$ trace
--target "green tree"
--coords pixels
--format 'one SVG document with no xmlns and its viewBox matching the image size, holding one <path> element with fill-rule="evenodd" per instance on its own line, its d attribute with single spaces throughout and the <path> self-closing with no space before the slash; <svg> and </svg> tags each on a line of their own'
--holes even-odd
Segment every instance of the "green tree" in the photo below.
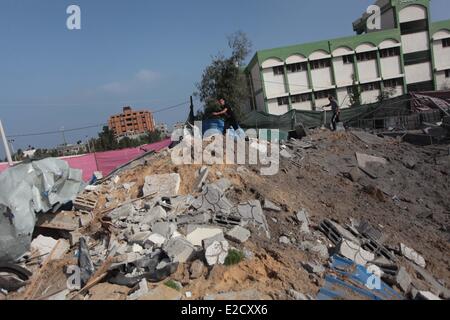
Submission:
<svg viewBox="0 0 450 320">
<path fill-rule="evenodd" d="M 351 91 L 349 94 L 349 98 L 351 107 L 358 106 L 362 105 L 361 104 L 361 93 L 358 84 L 356 83 L 357 81 L 356 76 L 354 75 L 351 77 L 353 78 L 353 82 L 351 87 Z"/>
<path fill-rule="evenodd" d="M 104 125 L 103 130 L 103 131 L 99 133 L 99 137 L 95 142 L 94 144 L 97 151 L 102 151 L 113 150 L 117 149 L 118 145 L 116 138 L 113 131 L 109 129 L 109 127 Z"/>
<path fill-rule="evenodd" d="M 211 64 L 203 71 L 201 82 L 196 85 L 198 91 L 196 94 L 207 107 L 216 101 L 218 97 L 224 97 L 228 104 L 233 106 L 238 117 L 240 116 L 240 112 L 241 106 L 247 102 L 250 95 L 248 85 L 245 74 L 240 67 L 244 64 L 245 60 L 251 51 L 252 45 L 246 34 L 240 31 L 228 36 L 228 45 L 231 50 L 231 56 L 226 57 L 222 52 L 213 57 Z"/>
</svg>

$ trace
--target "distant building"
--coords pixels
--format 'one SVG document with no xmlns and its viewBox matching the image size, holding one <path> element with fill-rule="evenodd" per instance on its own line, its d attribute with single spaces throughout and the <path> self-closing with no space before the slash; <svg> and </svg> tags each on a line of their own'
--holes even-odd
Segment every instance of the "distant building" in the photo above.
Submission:
<svg viewBox="0 0 450 320">
<path fill-rule="evenodd" d="M 350 96 L 355 90 L 359 91 L 362 104 L 377 102 L 382 93 L 390 91 L 392 97 L 415 91 L 442 90 L 450 87 L 450 20 L 432 22 L 430 16 L 430 0 L 379 0 L 375 3 L 381 8 L 381 30 L 367 30 L 368 13 L 353 23 L 354 31 L 359 35 L 267 50 L 258 51 L 246 69 L 251 91 L 251 109 L 278 115 L 283 114 L 291 110 L 320 110 L 321 106 L 328 104 L 328 94 L 336 97 L 340 106 L 345 108 L 350 106 Z"/>
<path fill-rule="evenodd" d="M 69 144 L 65 145 L 61 145 L 57 147 L 57 151 L 61 154 L 64 155 L 73 155 L 77 154 L 86 153 L 87 152 L 87 148 L 86 144 Z"/>
<path fill-rule="evenodd" d="M 117 138 L 129 137 L 131 138 L 139 136 L 148 132 L 151 132 L 155 130 L 155 125 L 153 117 L 150 111 L 136 111 L 128 106 L 123 108 L 123 113 L 115 115 L 110 117 L 108 124 L 109 128 L 113 131 Z"/>
<path fill-rule="evenodd" d="M 168 125 L 164 123 L 161 123 L 156 125 L 156 129 L 164 136 L 168 136 L 169 134 L 169 132 Z"/>
</svg>

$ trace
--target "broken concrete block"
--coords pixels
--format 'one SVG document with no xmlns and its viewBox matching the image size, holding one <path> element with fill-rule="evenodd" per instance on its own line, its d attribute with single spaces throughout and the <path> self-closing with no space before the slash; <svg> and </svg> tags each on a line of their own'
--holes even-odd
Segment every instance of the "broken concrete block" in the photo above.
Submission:
<svg viewBox="0 0 450 320">
<path fill-rule="evenodd" d="M 291 240 L 287 237 L 286 236 L 282 236 L 279 238 L 279 242 L 282 244 L 288 245 L 291 244 Z"/>
<path fill-rule="evenodd" d="M 138 244 L 134 243 L 136 244 L 133 244 L 132 248 L 132 252 L 138 253 L 142 253 L 144 249 L 143 248 L 143 247 Z"/>
<path fill-rule="evenodd" d="M 236 209 L 236 214 L 241 217 L 241 222 L 247 223 L 260 230 L 264 231 L 266 236 L 270 239 L 270 234 L 266 218 L 262 209 L 260 201 L 256 200 L 250 200 L 252 201 L 245 202 L 238 205 Z"/>
<path fill-rule="evenodd" d="M 149 291 L 147 280 L 144 278 L 139 282 L 138 289 L 134 292 L 128 296 L 127 300 L 136 300 L 147 294 Z"/>
<path fill-rule="evenodd" d="M 251 236 L 251 232 L 248 230 L 240 226 L 236 226 L 226 233 L 226 238 L 227 238 L 232 241 L 239 243 L 243 243 L 247 241 L 250 237 Z"/>
<path fill-rule="evenodd" d="M 233 206 L 231 202 L 227 199 L 223 192 L 217 186 L 213 185 L 206 185 L 203 190 L 202 194 L 196 199 L 193 201 L 192 205 L 196 210 L 206 212 L 210 211 L 216 213 L 220 213 L 229 214 Z"/>
<path fill-rule="evenodd" d="M 321 276 L 325 271 L 325 268 L 321 265 L 317 264 L 313 262 L 307 262 L 309 263 L 304 263 L 303 266 L 307 272 L 308 271 L 309 273 L 313 273 Z"/>
<path fill-rule="evenodd" d="M 359 245 L 347 240 L 343 239 L 337 247 L 338 252 L 340 255 L 353 261 L 357 264 L 364 266 L 369 262 L 375 259 L 374 254 L 365 250 Z"/>
<path fill-rule="evenodd" d="M 190 278 L 193 279 L 197 279 L 203 276 L 204 270 L 205 272 L 205 267 L 202 261 L 198 260 L 195 260 L 191 265 L 189 270 L 190 272 Z"/>
<path fill-rule="evenodd" d="M 38 256 L 48 255 L 55 247 L 58 241 L 50 237 L 47 237 L 40 235 L 38 237 L 34 239 L 31 243 L 31 250 L 35 250 L 38 252 Z"/>
<path fill-rule="evenodd" d="M 220 228 L 208 227 L 192 226 L 188 226 L 188 233 L 186 237 L 187 240 L 195 246 L 202 246 L 202 241 L 209 238 L 219 235 L 223 235 L 223 230 Z"/>
<path fill-rule="evenodd" d="M 297 214 L 296 216 L 301 225 L 300 230 L 301 233 L 310 233 L 309 225 L 310 223 L 307 211 L 305 209 L 301 209 Z"/>
<path fill-rule="evenodd" d="M 154 289 L 151 290 L 146 294 L 140 297 L 138 300 L 181 300 L 182 296 L 182 294 L 178 291 L 167 286 L 163 284 L 160 284 L 159 286 Z"/>
<path fill-rule="evenodd" d="M 280 149 L 279 155 L 284 158 L 287 159 L 293 158 L 292 157 L 292 155 L 285 149 L 281 150 Z"/>
<path fill-rule="evenodd" d="M 173 197 L 178 195 L 179 190 L 181 182 L 180 174 L 175 173 L 169 174 L 153 175 L 145 177 L 145 182 L 143 188 L 143 195 L 148 196 L 153 194 L 157 197 Z"/>
<path fill-rule="evenodd" d="M 315 245 L 311 245 L 313 246 L 310 248 L 309 247 L 309 251 L 317 254 L 322 258 L 324 259 L 328 259 L 329 257 L 329 252 L 327 246 L 323 244 L 319 244 Z"/>
<path fill-rule="evenodd" d="M 162 247 L 167 240 L 168 239 L 161 235 L 156 233 L 152 233 L 148 238 L 148 242 L 149 241 L 154 244 L 154 245 L 158 247 Z"/>
<path fill-rule="evenodd" d="M 205 212 L 193 215 L 185 215 L 178 217 L 176 221 L 178 225 L 195 224 L 206 224 L 210 222 L 211 220 L 211 214 L 210 214 L 206 212 Z"/>
<path fill-rule="evenodd" d="M 115 209 L 108 214 L 107 216 L 113 220 L 114 220 L 130 216 L 134 215 L 136 213 L 136 209 L 134 208 L 133 204 L 129 203 L 129 204 L 124 205 Z"/>
<path fill-rule="evenodd" d="M 401 267 L 398 272 L 395 278 L 396 285 L 405 293 L 407 293 L 410 288 L 412 279 L 411 278 L 411 277 L 404 267 Z"/>
<path fill-rule="evenodd" d="M 304 294 L 292 289 L 289 289 L 288 292 L 289 296 L 293 298 L 295 300 L 308 300 L 308 299 Z"/>
<path fill-rule="evenodd" d="M 171 238 L 163 247 L 163 248 L 167 255 L 171 258 L 172 262 L 185 263 L 191 259 L 195 251 L 195 247 L 188 241 L 185 238 L 179 237 L 175 238 Z"/>
<path fill-rule="evenodd" d="M 167 222 L 156 222 L 152 227 L 152 232 L 155 233 L 159 234 L 165 237 L 166 238 L 171 238 L 174 233 L 177 229 L 177 228 L 176 224 Z"/>
<path fill-rule="evenodd" d="M 267 199 L 265 199 L 264 202 L 263 209 L 272 211 L 276 212 L 280 212 L 281 210 L 281 208 L 279 207 L 274 203 Z"/>
<path fill-rule="evenodd" d="M 203 166 L 200 170 L 198 180 L 196 181 L 194 189 L 197 191 L 201 191 L 204 184 L 208 176 L 209 172 L 209 168 L 205 166 Z"/>
<path fill-rule="evenodd" d="M 167 214 L 165 210 L 160 206 L 155 206 L 141 219 L 140 223 L 148 224 L 152 224 L 157 221 L 160 220 L 166 219 L 167 218 Z"/>
<path fill-rule="evenodd" d="M 228 254 L 229 246 L 228 241 L 224 240 L 223 234 L 207 239 L 203 240 L 203 247 L 205 251 L 205 257 L 207 262 L 210 266 L 218 264 L 224 264 L 226 258 Z"/>
<path fill-rule="evenodd" d="M 402 243 L 400 245 L 400 250 L 402 255 L 409 260 L 415 263 L 419 266 L 423 268 L 425 268 L 426 267 L 426 263 L 424 258 L 418 253 L 414 250 L 406 246 Z"/>
<path fill-rule="evenodd" d="M 79 240 L 82 236 L 82 235 L 79 231 L 75 230 L 75 231 L 69 233 L 69 241 L 71 246 L 76 246 L 74 245 L 78 244 Z"/>
<path fill-rule="evenodd" d="M 131 244 L 137 244 L 143 247 L 151 234 L 150 230 L 145 232 L 139 232 L 135 234 L 130 236 L 128 239 L 128 243 Z"/>
</svg>

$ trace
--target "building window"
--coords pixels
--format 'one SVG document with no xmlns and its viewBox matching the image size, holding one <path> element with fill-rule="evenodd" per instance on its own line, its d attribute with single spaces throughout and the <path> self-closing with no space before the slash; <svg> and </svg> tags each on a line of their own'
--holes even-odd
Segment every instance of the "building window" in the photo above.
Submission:
<svg viewBox="0 0 450 320">
<path fill-rule="evenodd" d="M 381 58 L 385 58 L 389 57 L 398 56 L 400 55 L 400 48 L 398 47 L 394 47 L 396 48 L 389 48 L 381 50 L 380 53 Z"/>
<path fill-rule="evenodd" d="M 311 69 L 319 69 L 326 68 L 331 66 L 331 60 L 329 59 L 321 59 L 323 60 L 319 60 L 311 61 L 310 66 L 311 64 Z"/>
<path fill-rule="evenodd" d="M 289 100 L 288 97 L 281 97 L 277 99 L 278 101 L 278 105 L 280 106 L 284 105 L 288 105 L 289 104 Z"/>
<path fill-rule="evenodd" d="M 296 64 L 291 64 L 287 65 L 287 72 L 290 73 L 306 71 L 307 70 L 306 63 L 294 63 Z"/>
<path fill-rule="evenodd" d="M 278 67 L 273 67 L 273 71 L 274 75 L 284 75 L 284 66 L 276 66 Z"/>
<path fill-rule="evenodd" d="M 361 90 L 362 92 L 378 90 L 380 89 L 380 83 L 378 82 L 374 82 L 372 83 L 364 84 L 361 86 Z"/>
<path fill-rule="evenodd" d="M 332 96 L 334 96 L 334 90 L 325 90 L 323 91 L 319 91 L 314 93 L 315 97 L 315 99 L 323 99 L 327 98 L 331 95 Z"/>
<path fill-rule="evenodd" d="M 450 69 L 446 70 L 445 71 L 445 76 L 446 78 L 450 78 Z"/>
<path fill-rule="evenodd" d="M 442 42 L 442 46 L 445 47 L 450 47 L 450 38 L 446 38 L 448 39 L 443 39 Z"/>
<path fill-rule="evenodd" d="M 309 93 L 305 93 L 307 94 L 300 94 L 291 96 L 291 99 L 292 103 L 299 103 L 309 101 L 311 101 L 311 94 Z"/>
<path fill-rule="evenodd" d="M 354 62 L 354 56 L 352 55 L 345 55 L 347 56 L 343 56 L 343 63 L 346 64 L 353 64 Z"/>
<path fill-rule="evenodd" d="M 395 88 L 403 85 L 403 83 L 402 79 L 389 79 L 384 81 L 384 86 L 387 88 Z"/>
<path fill-rule="evenodd" d="M 376 51 L 371 51 L 369 52 L 358 53 L 357 56 L 357 61 L 361 62 L 364 61 L 375 60 L 377 58 Z"/>
<path fill-rule="evenodd" d="M 428 29 L 428 22 L 427 18 L 422 20 L 418 20 L 402 23 L 401 22 L 400 27 L 401 35 L 405 35 L 425 31 Z"/>
</svg>

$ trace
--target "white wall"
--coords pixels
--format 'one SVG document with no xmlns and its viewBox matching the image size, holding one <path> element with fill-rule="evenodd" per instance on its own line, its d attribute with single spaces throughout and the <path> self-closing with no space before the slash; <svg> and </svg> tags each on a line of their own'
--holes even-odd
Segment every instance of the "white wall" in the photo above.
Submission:
<svg viewBox="0 0 450 320">
<path fill-rule="evenodd" d="M 358 69 L 360 83 L 361 82 L 368 80 L 373 80 L 379 78 L 378 71 L 377 62 L 376 58 L 375 60 L 363 61 L 356 62 L 358 63 Z"/>
<path fill-rule="evenodd" d="M 317 89 L 326 88 L 332 86 L 332 83 L 331 68 L 326 67 L 328 68 L 324 68 L 311 70 L 313 88 Z"/>
<path fill-rule="evenodd" d="M 386 88 L 386 90 L 389 89 L 392 94 L 390 97 L 392 98 L 395 97 L 400 96 L 404 94 L 404 89 L 402 85 L 398 85 L 400 86 L 396 86 L 394 89 L 388 88 Z"/>
<path fill-rule="evenodd" d="M 291 94 L 293 93 L 300 92 L 310 89 L 309 87 L 308 78 L 308 72 L 306 71 L 302 71 L 300 72 L 288 73 L 288 78 L 289 86 Z"/>
<path fill-rule="evenodd" d="M 410 65 L 406 65 L 405 68 L 405 75 L 406 83 L 409 84 L 421 82 L 428 81 L 432 80 L 432 70 L 431 63 L 427 62 L 423 63 Z"/>
<path fill-rule="evenodd" d="M 254 89 L 255 92 L 259 91 L 262 87 L 262 83 L 261 81 L 259 65 L 257 64 L 255 64 L 251 71 L 251 75 Z"/>
<path fill-rule="evenodd" d="M 268 102 L 268 110 L 270 114 L 279 115 L 285 114 L 285 113 L 289 111 L 288 105 L 279 106 L 278 103 L 277 99 L 269 99 Z"/>
<path fill-rule="evenodd" d="M 369 91 L 361 92 L 361 98 L 362 104 L 366 104 L 373 103 L 378 101 L 378 98 L 381 94 L 381 90 L 371 90 L 373 91 Z"/>
<path fill-rule="evenodd" d="M 269 69 L 264 69 L 262 73 L 263 75 L 264 84 L 265 86 L 266 96 L 270 98 L 282 95 L 286 93 L 285 87 L 284 76 L 282 75 L 275 75 L 272 68 L 267 68 Z"/>
<path fill-rule="evenodd" d="M 450 68 L 450 47 L 443 48 L 442 44 L 442 40 L 437 40 L 439 41 L 433 41 L 433 49 L 434 53 L 435 65 L 437 69 L 448 68 Z"/>
<path fill-rule="evenodd" d="M 309 111 L 312 110 L 312 101 L 307 101 L 299 103 L 294 103 L 292 104 L 292 108 L 298 110 L 305 110 Z"/>
<path fill-rule="evenodd" d="M 333 64 L 335 72 L 336 81 L 336 85 L 338 86 L 343 85 L 348 85 L 352 83 L 353 83 L 354 67 L 353 63 L 349 64 L 344 64 L 343 61 L 343 57 L 336 57 L 334 58 L 333 59 Z"/>
<path fill-rule="evenodd" d="M 394 57 L 390 57 L 382 58 L 380 59 L 381 65 L 382 76 L 385 77 L 391 77 L 396 76 L 402 74 L 401 67 L 401 61 L 400 56 L 392 56 Z"/>
<path fill-rule="evenodd" d="M 316 99 L 315 102 L 316 107 L 320 109 L 322 107 L 329 104 L 330 102 L 328 98 L 324 98 L 322 99 Z M 330 107 L 326 108 L 329 109 L 330 109 Z"/>
<path fill-rule="evenodd" d="M 421 32 L 404 35 L 401 36 L 402 45 L 403 51 L 404 54 L 429 50 L 429 35 L 427 31 L 423 31 Z"/>
<path fill-rule="evenodd" d="M 446 89 L 450 89 L 450 78 L 446 78 L 445 75 L 445 71 L 439 71 L 441 72 L 436 72 L 436 77 L 437 89 L 440 90 Z"/>
<path fill-rule="evenodd" d="M 337 91 L 337 96 L 338 104 L 339 104 L 341 108 L 345 108 L 349 107 L 350 103 L 350 97 L 348 96 L 347 87 L 343 88 L 338 88 Z"/>
<path fill-rule="evenodd" d="M 422 20 L 427 18 L 427 13 L 426 8 L 420 5 L 411 5 L 402 9 L 399 13 L 399 22 L 402 23 L 414 21 L 418 20 Z"/>
</svg>

